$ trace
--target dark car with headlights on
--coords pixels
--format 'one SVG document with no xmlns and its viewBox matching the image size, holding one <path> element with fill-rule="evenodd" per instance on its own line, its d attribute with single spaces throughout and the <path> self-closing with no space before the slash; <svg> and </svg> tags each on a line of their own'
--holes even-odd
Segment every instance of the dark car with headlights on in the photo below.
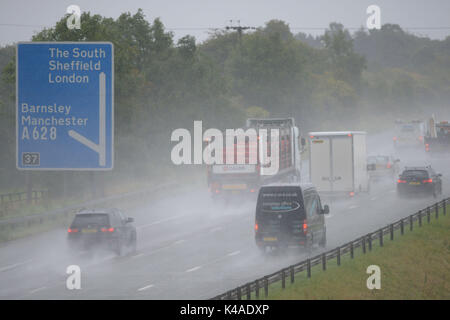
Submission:
<svg viewBox="0 0 450 320">
<path fill-rule="evenodd" d="M 132 223 L 134 218 L 125 217 L 121 211 L 117 209 L 93 209 L 91 210 L 82 210 L 76 214 L 68 230 L 67 238 L 70 249 L 90 249 L 96 247 L 101 247 L 109 249 L 113 251 L 118 255 L 123 255 L 126 249 L 133 252 L 136 250 L 137 235 L 136 230 Z"/>
<path fill-rule="evenodd" d="M 409 195 L 414 195 L 421 194 L 432 195 L 435 197 L 442 194 L 442 175 L 435 172 L 430 165 L 426 167 L 406 167 L 399 177 L 397 181 L 397 192 L 399 196 L 403 197 Z"/>
</svg>

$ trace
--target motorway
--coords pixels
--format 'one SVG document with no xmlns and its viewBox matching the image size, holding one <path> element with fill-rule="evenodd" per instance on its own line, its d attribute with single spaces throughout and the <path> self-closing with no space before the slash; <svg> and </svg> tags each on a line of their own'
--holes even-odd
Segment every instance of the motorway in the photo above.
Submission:
<svg viewBox="0 0 450 320">
<path fill-rule="evenodd" d="M 0 299 L 207 299 L 304 259 L 307 255 L 294 249 L 284 253 L 260 254 L 254 243 L 254 200 L 240 201 L 236 204 L 217 204 L 212 201 L 206 188 L 175 195 L 171 194 L 126 213 L 135 218 L 138 234 L 138 252 L 120 258 L 108 252 L 84 252 L 75 255 L 66 250 L 66 230 L 55 230 L 35 236 L 2 244 L 0 248 Z M 433 198 L 398 199 L 395 190 L 395 181 L 388 180 L 373 185 L 370 194 L 361 194 L 354 197 L 329 203 L 331 212 L 326 218 L 328 250 L 411 214 L 435 202 Z M 73 264 L 81 266 L 81 290 L 67 290 L 66 285 L 66 267 Z M 448 159 L 433 160 L 433 167 L 444 175 L 444 196 L 450 193 L 450 168 Z M 419 164 L 431 161 L 411 153 L 407 158 L 401 158 L 403 164 Z M 377 143 L 381 137 L 370 137 L 369 142 L 370 151 L 378 152 Z M 312 255 L 319 254 L 318 248 Z"/>
</svg>

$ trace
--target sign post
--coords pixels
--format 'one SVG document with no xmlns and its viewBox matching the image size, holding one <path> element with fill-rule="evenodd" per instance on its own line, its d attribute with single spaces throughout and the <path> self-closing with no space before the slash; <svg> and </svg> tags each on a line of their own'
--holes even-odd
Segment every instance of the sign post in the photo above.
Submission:
<svg viewBox="0 0 450 320">
<path fill-rule="evenodd" d="M 112 43 L 104 42 L 22 42 L 17 45 L 16 68 L 17 107 L 16 112 L 16 165 L 19 170 L 111 170 L 113 166 L 114 120 L 114 60 Z"/>
</svg>

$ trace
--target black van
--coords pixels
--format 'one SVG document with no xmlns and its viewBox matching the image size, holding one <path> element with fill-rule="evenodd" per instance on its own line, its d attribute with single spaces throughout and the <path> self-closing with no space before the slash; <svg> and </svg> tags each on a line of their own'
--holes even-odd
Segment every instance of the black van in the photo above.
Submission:
<svg viewBox="0 0 450 320">
<path fill-rule="evenodd" d="M 314 186 L 310 184 L 288 183 L 290 184 L 278 184 L 262 186 L 259 191 L 256 209 L 255 226 L 255 240 L 257 245 L 261 250 L 265 251 L 267 247 L 275 248 L 293 246 L 298 246 L 310 249 L 315 243 L 322 247 L 326 247 L 326 229 L 324 215 L 329 213 L 329 208 L 326 204 L 323 208 L 320 199 L 320 198 Z"/>
</svg>

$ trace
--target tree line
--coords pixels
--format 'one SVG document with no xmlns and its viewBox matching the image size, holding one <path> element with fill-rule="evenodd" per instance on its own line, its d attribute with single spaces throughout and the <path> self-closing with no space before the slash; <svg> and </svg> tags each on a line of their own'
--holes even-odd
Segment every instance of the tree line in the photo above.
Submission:
<svg viewBox="0 0 450 320">
<path fill-rule="evenodd" d="M 166 30 L 160 18 L 149 22 L 139 9 L 135 14 L 124 13 L 116 19 L 83 13 L 81 17 L 81 29 L 69 30 L 66 26 L 67 16 L 61 18 L 52 28 L 44 29 L 32 37 L 32 41 L 112 41 L 115 52 L 115 168 L 113 172 L 97 174 L 104 183 L 113 183 L 119 179 L 158 179 L 176 172 L 170 160 L 170 133 L 177 128 L 192 128 L 193 120 L 202 120 L 205 126 L 223 129 L 244 127 L 246 117 L 294 117 L 304 134 L 309 130 L 361 130 L 376 131 L 390 128 L 395 118 L 414 118 L 427 116 L 432 112 L 445 114 L 450 96 L 450 36 L 443 40 L 433 40 L 404 32 L 399 25 L 386 24 L 379 30 L 359 30 L 352 35 L 342 24 L 332 22 L 322 36 L 313 36 L 302 33 L 293 34 L 287 23 L 274 19 L 254 31 L 241 34 L 229 30 L 216 31 L 200 44 L 190 34 L 174 41 L 174 34 Z M 1 149 L 0 160 L 1 188 L 16 187 L 20 188 L 24 181 L 24 175 L 15 169 L 15 46 L 0 47 L 0 68 L 2 72 L 0 87 L 0 119 Z M 62 173 L 36 173 L 34 181 L 57 192 L 60 188 Z M 88 181 L 87 174 L 72 176 L 74 189 L 79 190 Z"/>
</svg>

